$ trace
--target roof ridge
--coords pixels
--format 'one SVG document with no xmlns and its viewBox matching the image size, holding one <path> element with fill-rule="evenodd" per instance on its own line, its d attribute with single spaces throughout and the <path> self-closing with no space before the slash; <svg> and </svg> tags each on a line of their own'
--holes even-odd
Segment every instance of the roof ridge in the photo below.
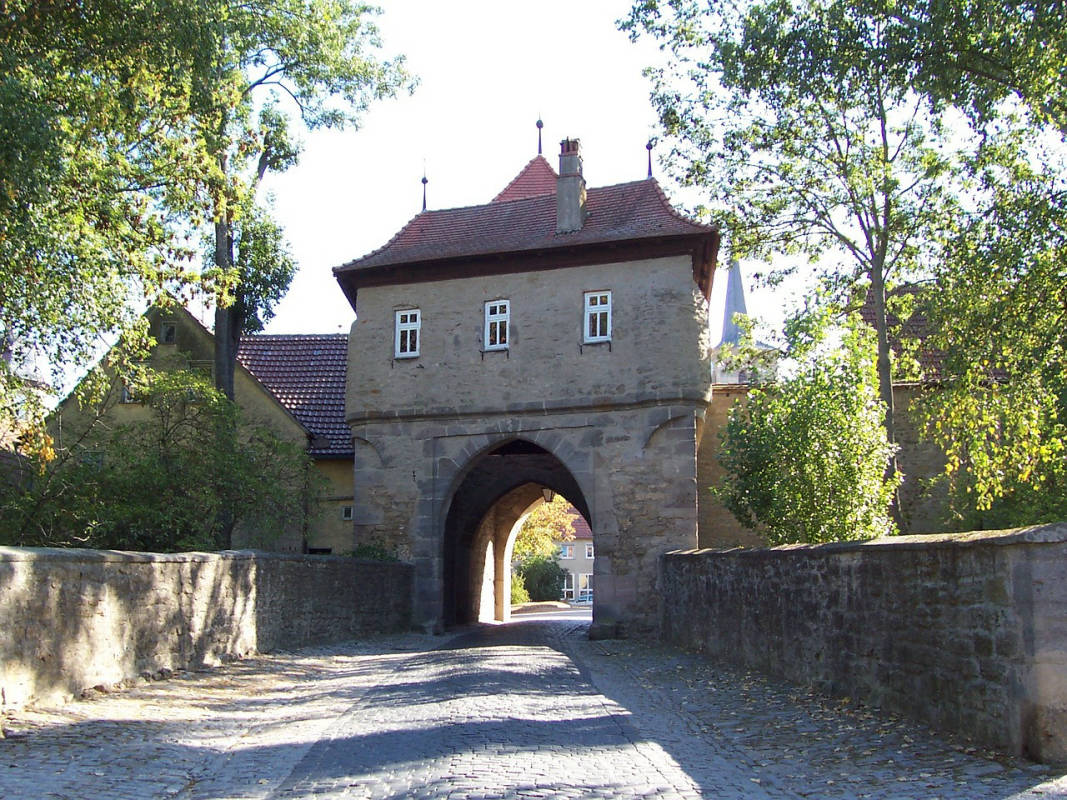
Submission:
<svg viewBox="0 0 1067 800">
<path fill-rule="evenodd" d="M 299 339 L 322 338 L 346 338 L 350 335 L 346 333 L 306 333 L 284 334 L 274 334 L 256 333 L 254 334 L 248 334 L 240 337 L 240 341 L 270 339 Z"/>
</svg>

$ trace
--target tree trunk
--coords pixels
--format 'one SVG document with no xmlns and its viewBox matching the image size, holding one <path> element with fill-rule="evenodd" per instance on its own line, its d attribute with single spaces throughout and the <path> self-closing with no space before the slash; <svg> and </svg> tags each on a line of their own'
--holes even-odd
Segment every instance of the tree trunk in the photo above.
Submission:
<svg viewBox="0 0 1067 800">
<path fill-rule="evenodd" d="M 225 308 L 216 301 L 214 337 L 214 358 L 215 386 L 231 401 L 235 400 L 234 387 L 234 378 L 236 359 L 236 345 L 239 335 L 239 326 L 234 318 L 233 305 Z M 215 223 L 215 264 L 221 270 L 230 270 L 233 265 L 232 231 L 229 221 L 223 220 Z"/>
<path fill-rule="evenodd" d="M 236 346 L 241 326 L 235 317 L 233 304 L 225 308 L 216 301 L 214 336 L 214 357 L 215 387 L 231 401 L 235 400 L 234 382 L 236 359 Z M 220 270 L 230 270 L 233 265 L 233 246 L 231 223 L 227 220 L 215 222 L 215 263 Z M 221 485 L 217 488 L 224 496 L 217 521 L 218 527 L 217 545 L 221 549 L 231 549 L 234 524 L 233 512 L 225 501 L 225 486 Z M 217 446 L 222 453 L 229 453 L 233 450 L 236 431 L 227 425 L 219 428 Z"/>
<path fill-rule="evenodd" d="M 881 265 L 877 265 L 870 273 L 877 345 L 877 368 L 880 398 L 885 405 L 884 427 L 890 443 L 896 443 L 895 422 L 895 411 L 886 315 L 886 294 L 883 271 Z M 903 531 L 903 521 L 900 503 L 899 488 L 894 489 L 891 513 L 899 528 Z M 898 471 L 896 457 L 894 453 L 887 462 L 885 475 L 888 480 L 894 479 Z"/>
</svg>

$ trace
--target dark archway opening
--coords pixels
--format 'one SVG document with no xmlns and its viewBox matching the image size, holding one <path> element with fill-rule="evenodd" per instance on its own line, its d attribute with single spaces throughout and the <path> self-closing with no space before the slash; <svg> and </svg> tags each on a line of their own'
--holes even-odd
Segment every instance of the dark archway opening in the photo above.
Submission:
<svg viewBox="0 0 1067 800">
<path fill-rule="evenodd" d="M 540 499 L 543 489 L 548 489 L 570 501 L 587 521 L 591 520 L 588 504 L 574 477 L 561 461 L 542 447 L 523 439 L 513 439 L 489 450 L 475 458 L 453 495 L 446 518 L 443 542 L 443 613 L 446 626 L 476 622 L 483 602 L 482 596 L 486 570 L 492 569 L 499 578 L 509 558 L 507 543 L 517 522 Z M 498 582 L 496 590 L 496 603 L 507 602 L 508 598 L 501 599 L 502 590 Z M 495 566 L 486 562 L 495 557 Z"/>
</svg>

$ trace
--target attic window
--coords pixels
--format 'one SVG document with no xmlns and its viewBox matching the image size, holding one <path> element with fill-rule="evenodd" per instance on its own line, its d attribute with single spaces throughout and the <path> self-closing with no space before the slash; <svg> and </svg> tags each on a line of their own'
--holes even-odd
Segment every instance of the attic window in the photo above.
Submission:
<svg viewBox="0 0 1067 800">
<path fill-rule="evenodd" d="M 397 311 L 395 315 L 395 347 L 394 354 L 395 358 L 410 358 L 419 357 L 420 347 L 421 314 L 418 308 Z"/>
<path fill-rule="evenodd" d="M 345 505 L 341 507 L 341 518 L 344 520 L 353 520 L 353 505 Z"/>
<path fill-rule="evenodd" d="M 160 326 L 159 344 L 176 344 L 176 331 L 177 327 L 175 323 L 171 322 L 162 322 Z"/>
</svg>

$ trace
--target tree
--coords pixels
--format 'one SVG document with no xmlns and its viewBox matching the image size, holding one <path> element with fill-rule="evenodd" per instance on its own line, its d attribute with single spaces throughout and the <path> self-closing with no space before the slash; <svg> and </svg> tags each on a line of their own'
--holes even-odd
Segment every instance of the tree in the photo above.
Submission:
<svg viewBox="0 0 1067 800">
<path fill-rule="evenodd" d="M 972 164 L 980 200 L 950 242 L 924 306 L 932 329 L 927 344 L 942 355 L 936 388 L 923 394 L 922 408 L 927 431 L 946 455 L 946 473 L 953 524 L 966 528 L 1006 527 L 1067 519 L 1067 318 L 1067 182 L 1062 174 L 1048 174 L 1055 154 L 1037 153 L 1022 144 L 1018 128 L 990 138 Z"/>
<path fill-rule="evenodd" d="M 219 548 L 228 545 L 226 525 L 234 521 L 258 541 L 267 542 L 286 530 L 300 529 L 311 511 L 318 488 L 312 479 L 309 459 L 300 446 L 282 441 L 268 428 L 244 422 L 236 407 L 199 374 L 176 370 L 155 372 L 144 368 L 140 378 L 126 385 L 149 413 L 141 420 L 113 427 L 105 413 L 124 381 L 114 379 L 112 396 L 81 430 L 68 432 L 75 444 L 53 462 L 41 464 L 31 481 L 5 487 L 0 518 L 0 542 L 21 546 L 72 546 L 164 552 Z M 216 439 L 219 426 L 239 430 L 233 449 L 221 450 Z"/>
<path fill-rule="evenodd" d="M 207 109 L 196 121 L 215 166 L 205 185 L 213 221 L 213 269 L 224 289 L 216 295 L 215 332 L 216 387 L 232 400 L 237 344 L 241 335 L 255 330 L 287 287 L 293 272 L 277 268 L 280 238 L 267 232 L 268 221 L 254 196 L 265 172 L 283 170 L 295 163 L 299 150 L 290 135 L 288 118 L 280 110 L 279 102 L 289 101 L 307 128 L 353 125 L 372 100 L 390 96 L 407 80 L 401 61 L 379 61 L 375 55 L 380 43 L 370 19 L 375 10 L 344 0 L 255 0 L 248 3 L 226 3 L 226 13 L 215 21 L 216 46 L 211 55 L 212 81 L 203 88 L 209 98 Z M 242 233 L 238 231 L 242 219 L 251 217 Z"/>
<path fill-rule="evenodd" d="M 734 256 L 771 260 L 785 253 L 817 258 L 838 289 L 839 298 L 857 300 L 868 291 L 874 304 L 879 396 L 884 408 L 883 423 L 890 442 L 895 440 L 891 354 L 886 319 L 887 291 L 893 282 L 928 272 L 953 221 L 955 199 L 946 189 L 957 169 L 939 118 L 921 96 L 887 78 L 896 43 L 882 23 L 849 4 L 810 0 L 798 4 L 774 2 L 714 5 L 678 0 L 662 3 L 639 2 L 623 26 L 636 36 L 643 31 L 662 41 L 672 57 L 666 66 L 653 71 L 653 100 L 665 133 L 671 138 L 674 176 L 684 185 L 701 187 L 712 200 L 709 207 L 728 231 Z M 890 484 L 896 469 L 892 456 L 885 466 Z M 851 57 L 861 47 L 864 59 Z"/>
<path fill-rule="evenodd" d="M 138 300 L 154 301 L 165 285 L 194 280 L 185 222 L 196 207 L 192 200 L 208 155 L 188 124 L 199 102 L 196 92 L 205 47 L 211 42 L 212 0 L 146 0 L 133 4 L 111 0 L 88 0 L 76 3 L 43 3 L 13 0 L 0 6 L 0 335 L 6 354 L 0 369 L 0 414 L 29 423 L 39 422 L 44 411 L 22 379 L 28 366 L 51 363 L 56 381 L 67 364 L 93 361 L 103 338 L 130 326 L 137 316 Z"/>
<path fill-rule="evenodd" d="M 537 602 L 561 600 L 566 572 L 553 558 L 544 556 L 535 556 L 524 563 L 520 569 L 520 575 L 531 600 Z"/>
<path fill-rule="evenodd" d="M 291 265 L 255 196 L 255 185 L 266 171 L 284 168 L 298 152 L 286 131 L 286 118 L 265 95 L 273 91 L 292 101 L 309 127 L 353 121 L 372 99 L 390 94 L 404 78 L 400 62 L 376 61 L 377 35 L 369 21 L 374 9 L 342 0 L 235 1 L 231 0 L 86 0 L 74 4 L 12 0 L 0 5 L 0 339 L 6 356 L 0 366 L 0 413 L 18 421 L 40 421 L 42 407 L 28 408 L 24 367 L 36 360 L 52 364 L 57 379 L 69 364 L 91 362 L 118 332 L 131 330 L 144 304 L 157 304 L 187 288 L 201 288 L 226 309 L 218 341 L 227 350 L 220 379 L 230 389 L 236 336 L 265 319 L 289 280 Z M 195 262 L 197 233 L 208 223 L 219 223 L 217 267 L 201 271 Z M 124 340 L 144 356 L 150 341 L 126 335 Z"/>
<path fill-rule="evenodd" d="M 835 348 L 827 342 L 832 310 L 827 307 L 794 317 L 787 327 L 788 355 L 796 361 L 794 374 L 775 383 L 754 386 L 745 402 L 732 408 L 723 432 L 720 459 L 725 472 L 720 486 L 712 489 L 725 506 L 745 527 L 758 528 L 774 544 L 871 538 L 896 531 L 886 511 L 900 476 L 887 476 L 883 466 L 894 450 L 881 423 L 883 409 L 878 396 L 872 331 L 853 315 Z"/>
<path fill-rule="evenodd" d="M 580 515 L 565 498 L 557 494 L 552 500 L 538 505 L 529 515 L 517 535 L 513 549 L 513 559 L 523 564 L 533 558 L 547 558 L 555 556 L 559 542 L 573 540 L 575 533 L 574 523 Z"/>
</svg>

